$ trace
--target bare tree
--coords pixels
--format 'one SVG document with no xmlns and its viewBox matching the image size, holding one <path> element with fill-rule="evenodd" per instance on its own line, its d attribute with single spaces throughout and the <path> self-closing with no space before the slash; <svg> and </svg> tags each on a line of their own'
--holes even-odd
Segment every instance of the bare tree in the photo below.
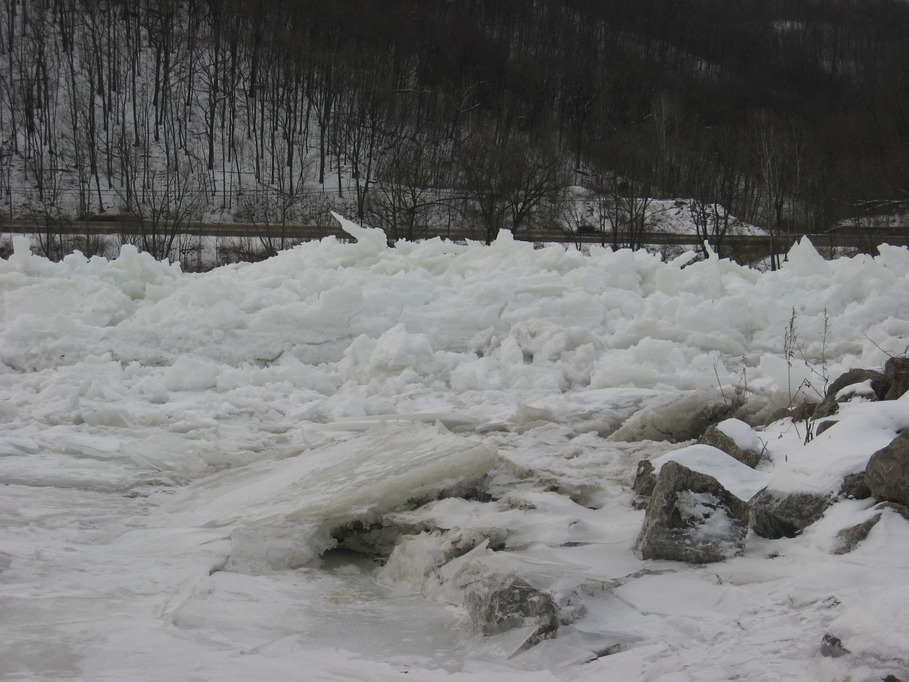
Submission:
<svg viewBox="0 0 909 682">
<path fill-rule="evenodd" d="M 764 222 L 771 236 L 771 270 L 780 268 L 779 253 L 782 236 L 793 222 L 794 202 L 800 186 L 804 156 L 803 137 L 802 132 L 795 121 L 777 119 L 768 112 L 761 112 L 754 117 L 752 125 L 752 138 L 757 167 L 763 193 Z"/>
<path fill-rule="evenodd" d="M 385 230 L 388 237 L 393 240 L 398 239 L 414 240 L 425 236 L 431 213 L 436 204 L 437 196 L 436 174 L 438 166 L 430 146 L 415 140 L 399 143 L 379 165 L 378 181 L 369 202 L 369 213 Z"/>
<path fill-rule="evenodd" d="M 546 143 L 527 146 L 517 143 L 508 150 L 503 161 L 504 181 L 503 196 L 509 212 L 511 232 L 517 237 L 520 229 L 526 229 L 534 217 L 543 217 L 546 206 L 553 206 L 558 204 L 568 183 L 559 154 L 555 148 Z"/>
<path fill-rule="evenodd" d="M 30 171 L 33 177 L 41 178 L 39 183 L 40 191 L 28 190 L 25 202 L 25 211 L 36 228 L 37 252 L 51 260 L 61 260 L 66 254 L 66 247 L 60 228 L 68 222 L 61 208 L 62 177 L 53 164 L 40 149 L 36 149 L 29 161 Z"/>
<path fill-rule="evenodd" d="M 274 184 L 258 183 L 256 187 L 240 196 L 236 213 L 237 218 L 253 225 L 260 243 L 267 257 L 273 256 L 296 241 L 292 238 L 290 228 L 292 224 L 298 221 L 302 202 L 306 194 L 305 183 L 311 176 L 311 163 L 300 163 L 295 166 L 281 164 L 277 164 L 273 174 Z M 283 148 L 287 141 L 279 139 L 277 153 L 284 159 Z"/>
<path fill-rule="evenodd" d="M 480 221 L 486 242 L 491 243 L 502 228 L 508 228 L 516 236 L 547 203 L 557 203 L 567 184 L 567 179 L 554 148 L 546 144 L 536 145 L 516 139 L 499 144 L 490 136 L 477 136 L 462 147 L 459 160 L 460 177 L 463 190 L 469 198 Z"/>
<path fill-rule="evenodd" d="M 616 171 L 603 169 L 594 174 L 593 185 L 597 206 L 598 225 L 603 245 L 610 239 L 612 247 L 616 249 L 625 247 L 638 250 L 644 246 L 649 228 L 650 208 L 653 201 L 652 184 L 646 181 L 640 181 L 622 176 Z"/>
<path fill-rule="evenodd" d="M 693 198 L 689 204 L 689 211 L 700 241 L 699 248 L 707 255 L 707 242 L 718 256 L 723 256 L 723 242 L 725 237 L 734 223 L 732 218 L 727 209 L 717 202 L 701 198 Z"/>
<path fill-rule="evenodd" d="M 713 250 L 720 256 L 724 255 L 724 241 L 730 230 L 738 221 L 730 214 L 730 208 L 736 204 L 742 185 L 741 178 L 736 169 L 716 152 L 706 150 L 692 155 L 690 172 L 693 194 L 688 208 L 701 243 L 700 248 L 706 253 L 704 242 L 709 242 Z M 736 153 L 734 149 L 726 152 Z"/>
<path fill-rule="evenodd" d="M 132 204 L 125 205 L 126 213 L 135 220 L 135 231 L 122 235 L 123 241 L 133 243 L 159 260 L 172 260 L 179 256 L 177 247 L 187 225 L 199 221 L 207 201 L 203 181 L 205 169 L 203 161 L 186 163 L 177 171 L 165 168 L 143 168 L 140 177 L 140 190 Z M 147 164 L 151 161 L 147 155 L 139 158 L 140 163 Z"/>
</svg>

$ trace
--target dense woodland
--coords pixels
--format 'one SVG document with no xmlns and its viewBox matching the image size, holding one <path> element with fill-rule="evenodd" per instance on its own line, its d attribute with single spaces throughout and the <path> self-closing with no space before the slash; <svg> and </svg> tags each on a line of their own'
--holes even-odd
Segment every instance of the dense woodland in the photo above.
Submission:
<svg viewBox="0 0 909 682">
<path fill-rule="evenodd" d="M 159 257 L 171 257 L 180 223 L 212 216 L 271 227 L 320 219 L 329 200 L 398 238 L 419 238 L 426 223 L 443 220 L 476 225 L 480 237 L 491 239 L 503 227 L 519 233 L 541 223 L 570 220 L 576 203 L 563 201 L 568 187 L 583 187 L 591 212 L 573 218 L 578 225 L 595 217 L 606 240 L 635 247 L 643 243 L 648 203 L 652 197 L 686 197 L 703 234 L 719 242 L 733 214 L 776 233 L 825 230 L 845 216 L 874 215 L 909 198 L 909 3 L 898 0 L 331 0 L 0 0 L 0 198 L 11 217 L 27 215 L 49 226 L 41 247 L 52 257 L 62 255 L 51 225 L 92 215 L 128 215 L 144 227 L 139 244 Z"/>
</svg>

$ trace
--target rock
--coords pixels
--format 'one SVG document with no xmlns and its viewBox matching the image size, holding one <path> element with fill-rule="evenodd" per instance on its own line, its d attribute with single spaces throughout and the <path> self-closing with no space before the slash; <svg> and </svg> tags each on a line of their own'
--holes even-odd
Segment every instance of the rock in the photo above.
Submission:
<svg viewBox="0 0 909 682">
<path fill-rule="evenodd" d="M 661 469 L 668 461 L 674 461 L 689 469 L 713 477 L 724 488 L 739 499 L 746 500 L 768 485 L 769 475 L 765 472 L 759 472 L 741 462 L 719 449 L 706 444 L 693 444 L 666 453 L 650 460 L 653 470 L 652 476 L 657 477 Z"/>
<path fill-rule="evenodd" d="M 839 638 L 827 633 L 823 637 L 820 649 L 821 656 L 837 658 L 850 653 L 843 645 L 842 641 Z"/>
<path fill-rule="evenodd" d="M 835 396 L 843 389 L 854 384 L 859 384 L 870 380 L 872 388 L 878 400 L 883 400 L 890 387 L 891 381 L 888 377 L 879 371 L 867 369 L 851 369 L 832 382 L 827 389 L 826 396 Z"/>
<path fill-rule="evenodd" d="M 875 505 L 874 509 L 878 510 L 872 517 L 856 525 L 840 530 L 837 534 L 839 545 L 832 553 L 837 554 L 844 554 L 852 551 L 863 541 L 867 538 L 871 530 L 881 519 L 885 511 L 889 509 L 900 515 L 909 522 L 909 507 L 888 502 Z"/>
<path fill-rule="evenodd" d="M 791 418 L 796 422 L 808 420 L 814 416 L 819 403 L 811 401 L 806 401 L 791 410 Z"/>
<path fill-rule="evenodd" d="M 865 480 L 873 496 L 879 500 L 885 500 L 909 506 L 909 430 L 905 430 L 888 445 L 874 453 L 869 460 L 865 472 Z"/>
<path fill-rule="evenodd" d="M 886 362 L 884 368 L 884 374 L 890 379 L 891 383 L 884 399 L 889 400 L 896 400 L 909 391 L 909 357 L 891 357 Z"/>
<path fill-rule="evenodd" d="M 662 466 L 647 509 L 644 524 L 634 546 L 635 551 L 642 559 L 661 559 L 699 563 L 721 561 L 742 553 L 747 530 L 748 512 L 746 503 L 733 495 L 719 484 L 713 477 L 689 469 L 672 460 Z"/>
<path fill-rule="evenodd" d="M 839 555 L 848 553 L 854 550 L 862 541 L 866 539 L 871 530 L 880 520 L 882 514 L 878 513 L 865 521 L 845 529 L 840 530 L 836 536 L 839 543 L 838 547 L 832 552 Z"/>
<path fill-rule="evenodd" d="M 887 510 L 891 510 L 903 517 L 905 520 L 909 521 L 909 506 L 899 504 L 890 502 L 884 502 L 875 506 L 875 509 L 879 509 L 883 511 Z"/>
<path fill-rule="evenodd" d="M 431 599 L 463 608 L 476 630 L 490 636 L 512 631 L 506 644 L 499 642 L 501 646 L 513 647 L 515 652 L 535 645 L 542 639 L 555 634 L 561 623 L 583 615 L 585 606 L 574 591 L 560 588 L 558 601 L 550 591 L 552 580 L 537 573 L 526 577 L 518 573 L 520 566 L 504 552 L 491 551 L 488 540 L 477 542 L 478 537 L 467 528 L 458 528 L 445 531 L 422 532 L 413 536 L 401 536 L 386 564 L 378 572 L 378 582 L 394 589 L 407 588 Z"/>
<path fill-rule="evenodd" d="M 729 419 L 715 426 L 710 426 L 696 444 L 684 447 L 654 458 L 639 461 L 632 489 L 641 498 L 647 498 L 652 494 L 660 468 L 665 461 L 674 460 L 691 469 L 716 477 L 722 485 L 735 495 L 745 498 L 750 497 L 751 492 L 744 493 L 734 489 L 732 484 L 727 481 L 731 478 L 742 478 L 744 474 L 734 471 L 746 467 L 753 469 L 760 458 L 761 441 L 748 425 L 736 419 Z M 721 430 L 723 425 L 742 434 L 740 440 L 747 443 L 751 435 L 758 447 L 741 448 L 731 436 Z M 636 508 L 646 508 L 646 502 Z M 763 482 L 758 487 L 762 487 L 767 483 Z"/>
<path fill-rule="evenodd" d="M 770 422 L 777 421 L 781 419 L 789 418 L 796 422 L 806 421 L 814 416 L 814 412 L 820 403 L 810 401 L 806 401 L 792 408 L 782 408 L 774 412 L 769 419 Z"/>
<path fill-rule="evenodd" d="M 823 421 L 816 425 L 814 435 L 817 436 L 821 435 L 822 433 L 833 426 L 838 423 L 838 420 L 828 420 Z"/>
<path fill-rule="evenodd" d="M 806 527 L 821 517 L 831 501 L 828 497 L 807 493 L 785 493 L 764 489 L 749 500 L 751 528 L 760 536 L 772 539 L 784 537 L 793 537 Z"/>
<path fill-rule="evenodd" d="M 754 468 L 759 462 L 761 457 L 761 453 L 760 449 L 744 449 L 739 446 L 736 441 L 721 429 L 721 425 L 711 425 L 706 430 L 698 439 L 698 443 L 712 446 L 717 448 L 750 467 Z"/>
<path fill-rule="evenodd" d="M 635 480 L 632 488 L 639 496 L 650 496 L 656 483 L 655 467 L 651 461 L 645 459 L 638 463 Z"/>
<path fill-rule="evenodd" d="M 866 483 L 864 472 L 846 475 L 839 492 L 840 497 L 863 500 L 872 497 L 871 492 Z"/>
<path fill-rule="evenodd" d="M 471 585 L 466 593 L 464 605 L 474 625 L 486 635 L 496 635 L 518 627 L 536 625 L 534 633 L 528 638 L 525 647 L 538 643 L 540 639 L 553 635 L 559 628 L 558 607 L 550 594 L 532 586 L 520 577 L 492 575 Z"/>
<path fill-rule="evenodd" d="M 870 380 L 872 389 L 877 400 L 883 400 L 891 385 L 891 380 L 884 374 L 875 370 L 863 369 L 851 369 L 839 377 L 828 386 L 824 399 L 816 408 L 813 415 L 813 419 L 820 419 L 835 414 L 838 410 L 837 396 L 845 387 L 863 383 Z"/>
</svg>

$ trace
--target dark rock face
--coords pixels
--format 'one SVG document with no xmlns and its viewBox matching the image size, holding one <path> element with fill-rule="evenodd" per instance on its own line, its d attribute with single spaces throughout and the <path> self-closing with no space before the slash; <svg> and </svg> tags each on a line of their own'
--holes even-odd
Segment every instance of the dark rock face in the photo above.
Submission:
<svg viewBox="0 0 909 682">
<path fill-rule="evenodd" d="M 781 493 L 764 489 L 749 500 L 751 528 L 760 536 L 771 539 L 786 537 L 793 537 L 806 527 L 821 517 L 831 500 L 825 497 L 807 493 Z"/>
<path fill-rule="evenodd" d="M 656 475 L 654 471 L 655 468 L 650 460 L 645 459 L 638 463 L 635 480 L 632 488 L 638 495 L 645 496 L 650 496 L 656 483 Z"/>
<path fill-rule="evenodd" d="M 837 424 L 839 422 L 836 420 L 826 420 L 821 422 L 816 425 L 814 435 L 817 436 L 821 435 L 823 432 Z"/>
<path fill-rule="evenodd" d="M 884 374 L 890 379 L 891 383 L 889 388 L 885 396 L 886 400 L 896 400 L 909 390 L 909 358 L 905 357 L 892 357 L 886 362 L 884 368 Z"/>
<path fill-rule="evenodd" d="M 761 452 L 746 451 L 739 447 L 735 441 L 712 424 L 698 439 L 698 443 L 713 446 L 752 468 L 758 465 L 761 456 Z"/>
<path fill-rule="evenodd" d="M 822 656 L 836 658 L 843 656 L 849 653 L 849 650 L 844 647 L 842 641 L 837 637 L 828 633 L 823 636 L 820 648 L 820 652 Z"/>
<path fill-rule="evenodd" d="M 533 623 L 537 625 L 536 631 L 527 641 L 526 646 L 531 646 L 543 638 L 554 634 L 559 627 L 558 608 L 550 594 L 534 587 L 518 576 L 491 576 L 474 585 L 466 595 L 465 606 L 474 624 L 486 635 L 493 635 Z"/>
<path fill-rule="evenodd" d="M 839 494 L 842 497 L 857 499 L 867 499 L 872 496 L 871 492 L 866 483 L 864 472 L 845 475 Z"/>
<path fill-rule="evenodd" d="M 672 460 L 662 466 L 651 496 L 642 529 L 635 543 L 634 550 L 644 559 L 660 559 L 700 563 L 720 561 L 742 553 L 747 529 L 748 511 L 746 503 L 730 493 L 712 477 L 689 469 Z"/>
<path fill-rule="evenodd" d="M 839 377 L 829 385 L 824 399 L 816 408 L 813 415 L 813 419 L 820 419 L 835 414 L 838 410 L 838 405 L 836 399 L 837 393 L 848 386 L 870 380 L 877 400 L 883 400 L 891 385 L 891 379 L 883 373 L 874 370 L 864 369 L 852 369 Z"/>
<path fill-rule="evenodd" d="M 879 499 L 898 503 L 904 505 L 909 505 L 909 430 L 903 432 L 888 445 L 873 454 L 866 467 L 865 474 L 865 481 L 873 497 Z"/>
</svg>

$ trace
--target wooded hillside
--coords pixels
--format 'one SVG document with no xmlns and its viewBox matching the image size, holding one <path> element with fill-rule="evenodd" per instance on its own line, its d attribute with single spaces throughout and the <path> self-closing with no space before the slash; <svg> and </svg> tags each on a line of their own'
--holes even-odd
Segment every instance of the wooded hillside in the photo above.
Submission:
<svg viewBox="0 0 909 682">
<path fill-rule="evenodd" d="M 716 222 L 720 207 L 774 231 L 823 229 L 841 217 L 880 211 L 880 204 L 905 200 L 909 182 L 909 4 L 899 0 L 417 0 L 0 0 L 0 195 L 8 208 L 49 220 L 60 215 L 129 214 L 166 233 L 165 227 L 215 210 L 243 220 L 283 223 L 320 211 L 317 185 L 349 200 L 351 211 L 386 227 L 392 236 L 414 238 L 448 196 L 447 212 L 457 199 L 488 238 L 504 226 L 517 231 L 544 217 L 563 187 L 580 184 L 622 209 L 620 218 L 631 225 L 639 197 L 693 197 Z M 166 256 L 155 228 L 145 248 Z"/>
</svg>

